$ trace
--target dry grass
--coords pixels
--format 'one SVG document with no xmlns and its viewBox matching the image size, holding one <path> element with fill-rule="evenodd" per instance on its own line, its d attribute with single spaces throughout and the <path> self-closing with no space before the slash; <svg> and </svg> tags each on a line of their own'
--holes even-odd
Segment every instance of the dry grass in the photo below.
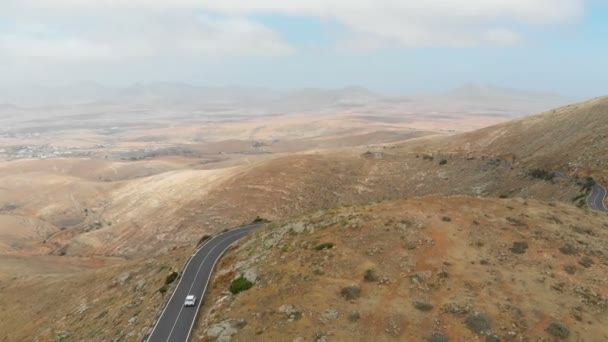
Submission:
<svg viewBox="0 0 608 342">
<path fill-rule="evenodd" d="M 430 197 L 326 211 L 287 222 L 273 224 L 253 235 L 225 257 L 214 280 L 208 309 L 202 317 L 198 333 L 200 339 L 206 340 L 204 329 L 227 319 L 245 320 L 246 324 L 233 338 L 237 341 L 291 340 L 301 336 L 306 341 L 324 333 L 336 340 L 421 340 L 435 332 L 449 336 L 451 341 L 472 340 L 483 330 L 502 339 L 551 339 L 545 330 L 554 321 L 564 322 L 574 339 L 589 340 L 608 338 L 608 295 L 601 279 L 608 270 L 608 219 L 605 215 L 587 214 L 573 207 L 562 205 L 551 206 L 538 201 L 478 199 L 466 197 Z M 259 279 L 251 290 L 237 296 L 226 295 L 232 276 L 248 269 L 256 270 Z M 579 271 L 575 277 L 563 270 L 565 265 L 576 263 L 583 255 L 595 261 L 592 267 Z M 303 314 L 300 320 L 293 321 L 276 310 L 283 305 L 292 305 Z M 361 288 L 360 298 L 345 301 L 340 290 L 354 284 Z M 582 252 L 579 256 L 563 255 L 559 249 L 565 243 L 575 243 Z M 513 215 L 525 219 L 529 226 L 507 225 L 505 218 Z M 378 274 L 379 282 L 366 282 L 362 275 L 372 267 Z M 338 241 L 334 248 L 318 252 L 313 248 L 323 241 Z M 524 241 L 529 245 L 524 254 L 514 253 L 511 249 L 514 243 Z M 576 232 L 578 225 L 589 228 L 596 237 Z M 432 305 L 431 310 L 423 311 L 416 308 L 417 301 Z M 347 317 L 356 310 L 361 318 L 353 322 Z M 547 216 L 560 217 L 561 224 L 546 220 Z M 442 221 L 444 214 L 453 218 L 450 222 Z M 479 316 L 485 318 L 482 325 L 477 324 Z"/>
</svg>

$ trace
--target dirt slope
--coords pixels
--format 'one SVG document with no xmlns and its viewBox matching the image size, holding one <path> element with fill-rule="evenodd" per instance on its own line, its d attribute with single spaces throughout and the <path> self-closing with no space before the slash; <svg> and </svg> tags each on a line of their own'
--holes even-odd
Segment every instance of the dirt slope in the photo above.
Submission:
<svg viewBox="0 0 608 342">
<path fill-rule="evenodd" d="M 567 106 L 541 114 L 455 136 L 436 139 L 430 139 L 405 146 L 420 149 L 438 150 L 472 154 L 482 154 L 510 159 L 519 162 L 554 170 L 562 170 L 581 176 L 591 176 L 608 184 L 608 97 L 602 97 L 585 102 Z"/>
<path fill-rule="evenodd" d="M 517 199 L 500 200 L 463 197 L 427 197 L 329 211 L 270 225 L 249 237 L 223 259 L 216 274 L 206 310 L 201 318 L 197 334 L 200 341 L 213 341 L 232 336 L 233 341 L 315 340 L 342 341 L 418 341 L 435 336 L 431 341 L 445 341 L 441 336 L 453 341 L 471 341 L 484 338 L 488 341 L 548 341 L 567 334 L 565 340 L 598 341 L 608 339 L 608 293 L 603 285 L 608 271 L 608 215 L 588 214 L 570 206 Z M 231 280 L 243 274 L 256 282 L 252 289 L 233 296 L 227 291 Z M 318 250 L 325 243 L 334 244 L 333 248 Z"/>
</svg>

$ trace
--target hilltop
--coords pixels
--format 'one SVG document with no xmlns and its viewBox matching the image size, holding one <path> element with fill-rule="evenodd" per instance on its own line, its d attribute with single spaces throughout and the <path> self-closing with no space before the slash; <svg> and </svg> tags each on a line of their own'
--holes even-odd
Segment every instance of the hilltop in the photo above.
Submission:
<svg viewBox="0 0 608 342">
<path fill-rule="evenodd" d="M 493 126 L 460 135 L 420 141 L 415 144 L 406 144 L 399 147 L 408 150 L 432 150 L 470 155 L 480 155 L 507 159 L 513 162 L 546 169 L 565 172 L 580 177 L 592 176 L 603 182 L 608 181 L 608 119 L 608 97 L 602 97 L 588 101 L 563 107 L 540 114 Z"/>
</svg>

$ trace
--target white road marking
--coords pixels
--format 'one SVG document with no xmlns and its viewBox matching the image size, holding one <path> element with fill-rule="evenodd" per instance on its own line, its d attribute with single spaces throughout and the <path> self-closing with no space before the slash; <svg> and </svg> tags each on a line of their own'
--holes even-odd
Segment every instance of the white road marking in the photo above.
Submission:
<svg viewBox="0 0 608 342">
<path fill-rule="evenodd" d="M 223 242 L 231 238 L 233 236 L 228 236 L 223 239 L 215 246 L 210 250 L 200 264 L 195 275 L 192 283 L 188 291 L 188 293 L 190 293 L 194 285 L 202 267 L 207 259 L 218 246 Z M 168 336 L 167 341 L 169 341 L 181 314 L 183 310 L 184 306 L 182 305 L 179 312 L 177 317 Z"/>
</svg>

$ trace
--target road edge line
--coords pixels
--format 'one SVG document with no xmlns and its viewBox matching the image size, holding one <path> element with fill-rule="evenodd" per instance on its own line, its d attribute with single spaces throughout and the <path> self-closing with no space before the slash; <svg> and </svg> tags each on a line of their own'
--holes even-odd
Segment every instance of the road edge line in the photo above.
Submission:
<svg viewBox="0 0 608 342">
<path fill-rule="evenodd" d="M 201 249 L 213 240 L 220 236 L 229 232 L 228 230 L 227 232 L 223 232 L 211 238 L 206 241 L 198 248 L 195 251 L 190 257 L 185 265 L 182 269 L 182 273 L 180 274 L 180 278 L 175 288 L 166 304 L 164 306 L 150 333 L 145 340 L 146 342 L 150 342 L 150 339 L 157 327 L 161 317 L 162 317 L 175 294 L 176 290 L 180 285 L 183 278 L 183 274 L 191 262 L 194 257 L 199 253 Z"/>
<path fill-rule="evenodd" d="M 211 269 L 209 280 L 207 281 L 203 290 L 203 293 L 200 300 L 199 301 L 199 305 L 196 312 L 188 334 L 186 340 L 186 342 L 188 342 L 194 326 L 197 320 L 197 319 L 201 305 L 202 307 L 202 302 L 206 293 L 207 288 L 212 279 L 212 276 L 214 272 L 216 265 L 225 253 L 234 245 L 238 242 L 239 242 L 242 237 L 241 237 L 229 245 L 218 257 L 214 263 Z M 246 235 L 248 234 L 243 234 Z"/>
</svg>

